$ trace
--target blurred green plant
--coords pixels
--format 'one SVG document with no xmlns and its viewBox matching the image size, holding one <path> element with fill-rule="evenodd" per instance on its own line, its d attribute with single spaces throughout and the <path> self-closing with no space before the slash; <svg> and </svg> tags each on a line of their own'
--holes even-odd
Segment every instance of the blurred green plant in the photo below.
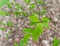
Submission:
<svg viewBox="0 0 60 46">
<path fill-rule="evenodd" d="M 60 42 L 60 40 L 56 38 L 54 38 L 53 41 L 53 46 L 59 46 Z"/>
<path fill-rule="evenodd" d="M 10 1 L 8 0 L 0 0 L 0 8 L 4 5 L 8 3 Z"/>
<path fill-rule="evenodd" d="M 13 25 L 12 21 L 9 21 L 5 24 L 9 27 L 11 27 Z"/>
<path fill-rule="evenodd" d="M 26 4 L 29 4 L 31 1 L 32 0 L 24 0 Z"/>
<path fill-rule="evenodd" d="M 18 46 L 18 43 L 14 43 L 14 46 Z"/>
<path fill-rule="evenodd" d="M 6 14 L 6 17 L 9 13 L 5 11 L 0 10 L 0 16 L 5 16 Z"/>
<path fill-rule="evenodd" d="M 42 17 L 42 19 L 39 18 L 38 14 L 37 14 L 33 12 L 32 13 L 29 17 L 31 27 L 32 26 L 36 25 L 35 26 L 34 28 L 25 28 L 23 29 L 23 33 L 25 33 L 25 35 L 23 39 L 22 40 L 21 42 L 20 40 L 20 46 L 24 46 L 27 45 L 28 41 L 31 35 L 33 40 L 33 41 L 37 42 L 40 35 L 41 36 L 43 33 L 44 28 L 47 28 L 48 30 L 50 19 L 46 17 Z M 38 3 L 36 5 L 35 3 L 31 4 L 30 5 L 30 1 L 28 2 L 29 1 L 25 0 L 25 3 L 27 1 L 29 6 L 29 9 L 32 10 L 37 7 L 35 6 L 38 4 L 40 4 L 38 5 L 44 4 L 42 0 L 40 0 L 40 3 L 39 0 L 38 1 Z M 40 13 L 42 15 L 44 15 L 46 13 L 46 9 L 44 7 Z"/>
</svg>

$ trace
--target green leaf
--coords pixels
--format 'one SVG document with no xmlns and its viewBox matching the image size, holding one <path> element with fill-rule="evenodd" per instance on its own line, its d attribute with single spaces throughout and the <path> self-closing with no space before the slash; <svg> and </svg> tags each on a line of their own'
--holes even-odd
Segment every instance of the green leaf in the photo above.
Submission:
<svg viewBox="0 0 60 46">
<path fill-rule="evenodd" d="M 0 3 L 0 8 L 4 5 L 8 3 L 10 1 L 8 0 L 1 0 Z"/>
<path fill-rule="evenodd" d="M 24 46 L 24 44 L 25 44 L 23 40 L 21 40 L 19 44 L 20 46 Z"/>
<path fill-rule="evenodd" d="M 36 22 L 30 22 L 31 27 L 32 25 L 36 25 L 38 23 Z"/>
<path fill-rule="evenodd" d="M 8 8 L 12 9 L 12 3 L 14 2 L 10 2 L 7 4 Z"/>
<path fill-rule="evenodd" d="M 46 3 L 41 0 L 38 0 L 38 5 L 41 5 Z"/>
<path fill-rule="evenodd" d="M 40 13 L 42 15 L 44 15 L 46 13 L 46 9 L 44 8 L 43 8 Z"/>
<path fill-rule="evenodd" d="M 46 28 L 47 28 L 48 30 L 49 26 L 50 19 L 46 17 L 43 17 L 42 20 L 42 25 Z"/>
<path fill-rule="evenodd" d="M 12 26 L 12 22 L 10 21 L 9 21 L 5 24 L 8 26 Z"/>
<path fill-rule="evenodd" d="M 23 9 L 22 8 L 20 5 L 21 4 L 15 3 L 16 7 L 17 8 Z"/>
<path fill-rule="evenodd" d="M 39 22 L 40 21 L 38 17 L 35 15 L 33 15 L 29 17 L 30 21 L 35 22 Z"/>
<path fill-rule="evenodd" d="M 8 15 L 9 13 L 5 11 L 0 10 L 0 15 L 5 16 L 3 15 Z"/>
<path fill-rule="evenodd" d="M 27 34 L 26 33 L 23 39 L 23 40 L 20 41 L 20 46 L 23 46 L 27 44 L 25 43 L 27 43 L 30 36 L 30 33 Z"/>
<path fill-rule="evenodd" d="M 19 15 L 23 12 L 15 11 L 14 14 L 16 17 L 21 16 Z"/>
<path fill-rule="evenodd" d="M 33 32 L 32 33 L 32 37 L 34 41 L 37 41 L 40 35 L 41 36 L 43 32 L 43 27 L 41 23 L 38 23 Z"/>
<path fill-rule="evenodd" d="M 24 0 L 26 4 L 29 4 L 31 0 Z"/>
<path fill-rule="evenodd" d="M 31 28 L 24 28 L 23 31 L 23 33 L 30 33 L 34 30 Z"/>
<path fill-rule="evenodd" d="M 44 22 L 48 22 L 46 23 L 50 22 L 50 19 L 46 17 L 43 17 L 42 20 Z"/>
<path fill-rule="evenodd" d="M 30 33 L 29 33 L 25 35 L 23 39 L 24 43 L 28 43 L 27 42 L 30 36 Z"/>
<path fill-rule="evenodd" d="M 48 29 L 49 28 L 49 24 L 45 22 L 42 23 L 43 27 L 44 27 Z"/>
<path fill-rule="evenodd" d="M 1 31 L 2 29 L 3 33 L 5 31 L 5 27 L 1 27 L 3 28 L 0 28 Z"/>
<path fill-rule="evenodd" d="M 32 4 L 30 4 L 29 9 L 34 9 L 36 6 L 34 3 Z"/>
<path fill-rule="evenodd" d="M 27 12 L 22 12 L 23 17 L 24 16 L 27 16 Z"/>
<path fill-rule="evenodd" d="M 18 44 L 16 43 L 14 43 L 14 46 L 18 46 Z"/>
<path fill-rule="evenodd" d="M 59 42 L 60 42 L 57 38 L 54 38 L 53 42 L 53 46 L 59 46 Z"/>
</svg>

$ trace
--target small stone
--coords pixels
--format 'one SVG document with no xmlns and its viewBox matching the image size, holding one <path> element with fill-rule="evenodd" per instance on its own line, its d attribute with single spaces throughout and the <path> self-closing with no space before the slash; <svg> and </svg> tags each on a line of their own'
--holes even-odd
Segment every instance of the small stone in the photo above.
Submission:
<svg viewBox="0 0 60 46">
<path fill-rule="evenodd" d="M 49 40 L 52 41 L 53 41 L 53 37 L 49 37 Z"/>
<path fill-rule="evenodd" d="M 13 42 L 12 38 L 11 38 L 8 40 L 11 44 Z"/>
<path fill-rule="evenodd" d="M 42 43 L 46 46 L 50 46 L 49 43 L 49 41 L 47 40 L 42 40 Z"/>
<path fill-rule="evenodd" d="M 1 36 L 2 32 L 0 29 L 0 34 Z"/>
<path fill-rule="evenodd" d="M 14 40 L 18 42 L 19 40 L 19 38 L 14 38 L 16 39 Z"/>
<path fill-rule="evenodd" d="M 55 17 L 54 16 L 54 21 L 58 21 L 59 20 Z"/>
</svg>

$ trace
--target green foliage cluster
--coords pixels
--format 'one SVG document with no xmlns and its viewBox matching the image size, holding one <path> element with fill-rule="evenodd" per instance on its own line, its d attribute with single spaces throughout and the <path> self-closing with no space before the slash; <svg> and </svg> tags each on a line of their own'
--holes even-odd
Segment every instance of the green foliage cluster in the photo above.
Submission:
<svg viewBox="0 0 60 46">
<path fill-rule="evenodd" d="M 41 36 L 42 35 L 44 28 L 48 28 L 49 27 L 48 23 L 50 22 L 49 18 L 45 17 L 42 17 L 42 19 L 39 19 L 38 14 L 37 14 L 33 12 L 29 17 L 31 27 L 32 26 L 36 25 L 35 26 L 34 28 L 29 27 L 31 28 L 25 28 L 23 29 L 23 33 L 25 33 L 25 34 L 24 38 L 20 41 L 20 46 L 25 46 L 28 42 L 29 38 L 32 37 L 33 41 L 37 42 L 40 35 Z M 36 0 L 35 1 L 35 3 L 30 4 L 31 0 L 25 0 L 25 3 L 29 5 L 29 9 L 32 10 L 37 6 L 38 3 L 38 5 L 42 5 L 43 3 L 43 1 L 41 0 L 40 1 L 38 0 L 37 5 L 36 2 Z M 43 10 L 39 13 L 42 15 L 44 15 L 46 13 L 46 9 L 44 7 Z"/>
<path fill-rule="evenodd" d="M 60 42 L 60 40 L 56 38 L 54 38 L 53 42 L 53 46 L 59 46 Z"/>
<path fill-rule="evenodd" d="M 40 36 L 41 36 L 44 30 L 44 28 L 47 28 L 48 30 L 49 26 L 49 22 L 50 22 L 49 18 L 45 17 L 42 17 L 40 20 L 39 16 L 42 15 L 44 15 L 46 13 L 46 9 L 44 7 L 40 13 L 40 11 L 36 12 L 32 12 L 29 17 L 31 27 L 32 26 L 36 25 L 35 26 L 34 28 L 29 27 L 31 28 L 24 28 L 22 32 L 25 34 L 23 39 L 19 41 L 21 42 L 19 44 L 15 43 L 14 42 L 14 46 L 20 46 L 18 45 L 23 46 L 27 45 L 25 46 L 27 46 L 28 41 L 31 36 L 33 40 L 33 41 L 37 42 L 39 37 Z M 24 11 L 23 7 L 22 7 L 17 3 L 13 2 L 9 2 L 9 0 L 1 0 L 0 3 L 0 8 L 4 5 L 7 4 L 7 5 L 10 10 L 9 12 L 5 11 L 3 11 L 0 9 L 0 15 L 4 15 L 9 16 L 7 15 L 13 14 L 17 17 L 21 16 L 20 15 L 24 16 L 28 16 L 29 14 L 25 11 Z M 33 11 L 35 7 L 36 9 L 37 5 L 39 9 L 39 6 L 44 4 L 46 3 L 41 0 L 34 0 L 34 3 L 31 3 L 31 0 L 24 0 L 24 1 L 28 6 L 29 4 L 29 8 L 28 8 L 30 11 L 30 13 L 32 9 Z M 0 23 L 0 24 L 9 26 L 10 27 L 14 24 L 10 21 L 5 24 L 1 22 Z M 58 41 L 59 40 L 55 39 L 54 40 L 53 46 L 58 46 Z M 1 27 L 3 28 L 0 28 L 0 30 L 4 31 L 5 29 L 5 27 Z M 12 5 L 16 6 L 15 7 L 14 9 L 16 10 L 14 12 L 13 9 Z M 11 13 L 11 11 L 12 11 L 12 12 Z"/>
<path fill-rule="evenodd" d="M 0 0 L 0 8 L 4 5 L 8 3 L 10 1 L 8 0 Z"/>
</svg>

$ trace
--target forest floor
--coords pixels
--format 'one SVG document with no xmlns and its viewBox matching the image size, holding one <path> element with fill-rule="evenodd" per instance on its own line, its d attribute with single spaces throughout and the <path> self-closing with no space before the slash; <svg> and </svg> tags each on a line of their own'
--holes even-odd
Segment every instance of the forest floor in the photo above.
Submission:
<svg viewBox="0 0 60 46">
<path fill-rule="evenodd" d="M 60 39 L 60 0 L 46 0 L 46 5 L 45 6 L 47 10 L 47 13 L 45 15 L 52 20 L 51 21 L 49 24 L 49 28 L 51 29 L 45 29 L 43 33 L 40 37 L 37 43 L 33 42 L 31 37 L 30 40 L 27 42 L 29 43 L 28 46 L 52 46 L 53 40 L 54 37 L 58 37 L 56 38 Z M 11 21 L 15 24 L 17 23 L 17 25 L 12 26 L 14 27 L 11 27 L 14 31 L 13 32 L 11 31 L 13 33 L 10 34 L 8 39 L 6 39 L 6 34 L 10 29 L 10 26 L 9 28 L 7 27 L 8 28 L 5 32 L 1 32 L 0 30 L 0 46 L 13 46 L 14 41 L 15 42 L 19 42 L 23 37 L 23 34 L 21 32 L 24 27 L 29 27 L 28 22 L 29 24 L 29 22 L 28 18 L 24 17 L 26 18 L 22 18 L 18 19 L 18 22 L 17 22 L 16 17 L 12 16 L 0 16 L 0 21 L 3 21 L 5 23 L 10 20 L 13 20 Z M 23 7 L 24 5 L 26 9 L 27 9 L 25 4 L 24 4 L 23 0 L 16 0 L 14 1 L 20 3 Z"/>
</svg>

